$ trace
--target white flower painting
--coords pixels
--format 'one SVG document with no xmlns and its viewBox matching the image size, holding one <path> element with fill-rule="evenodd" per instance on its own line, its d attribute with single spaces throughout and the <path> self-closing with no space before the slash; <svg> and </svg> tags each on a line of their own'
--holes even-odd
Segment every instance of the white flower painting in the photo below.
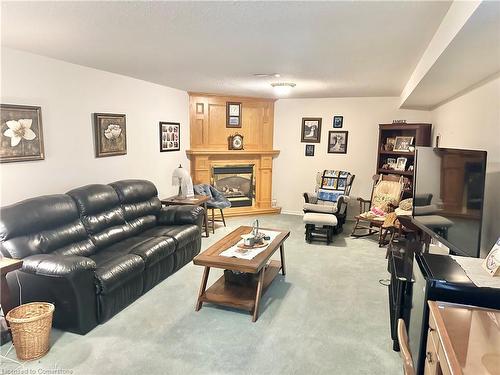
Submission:
<svg viewBox="0 0 500 375">
<path fill-rule="evenodd" d="M 122 132 L 120 125 L 114 124 L 109 124 L 105 130 L 104 129 L 104 134 L 107 139 L 110 140 L 115 140 L 119 138 Z"/>
<path fill-rule="evenodd" d="M 23 139 L 30 141 L 34 140 L 36 138 L 36 134 L 31 130 L 32 119 L 19 119 L 18 121 L 14 120 L 7 121 L 6 124 L 8 128 L 3 134 L 7 137 L 11 137 L 11 147 L 17 146 L 21 141 Z"/>
<path fill-rule="evenodd" d="M 125 114 L 94 113 L 94 120 L 95 141 L 96 151 L 96 157 L 102 157 L 120 155 L 124 155 L 127 153 L 126 142 L 126 118 Z"/>
<path fill-rule="evenodd" d="M 20 105 L 0 104 L 0 124 L 1 128 L 0 133 L 0 162 L 12 162 L 21 161 L 40 160 L 44 159 L 43 142 L 41 115 L 41 108 L 37 107 Z"/>
</svg>

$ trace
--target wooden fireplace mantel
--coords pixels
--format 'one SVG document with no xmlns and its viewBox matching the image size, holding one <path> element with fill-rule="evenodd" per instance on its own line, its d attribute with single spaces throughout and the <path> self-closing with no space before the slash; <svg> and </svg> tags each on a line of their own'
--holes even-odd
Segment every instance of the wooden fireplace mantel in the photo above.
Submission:
<svg viewBox="0 0 500 375">
<path fill-rule="evenodd" d="M 224 211 L 225 215 L 230 216 L 251 215 L 269 213 L 280 213 L 280 208 L 272 206 L 272 178 L 273 158 L 278 156 L 281 151 L 273 149 L 274 117 L 274 100 L 263 98 L 236 97 L 230 96 L 194 93 L 190 93 L 190 149 L 185 152 L 190 161 L 191 174 L 194 184 L 213 183 L 213 168 L 228 165 L 253 165 L 253 172 L 255 188 L 255 196 L 251 207 L 234 207 Z M 234 102 L 241 103 L 241 126 L 237 128 L 227 127 L 227 102 Z M 244 150 L 228 150 L 228 137 L 237 133 L 244 137 Z"/>
<path fill-rule="evenodd" d="M 274 157 L 279 155 L 280 151 L 278 150 L 200 150 L 192 149 L 190 150 L 186 150 L 186 154 L 189 158 L 194 155 L 217 155 L 224 156 L 222 155 L 234 156 L 238 156 L 242 155 L 247 156 L 256 155 L 263 155 L 270 156 Z"/>
<path fill-rule="evenodd" d="M 239 207 L 231 208 L 225 211 L 225 216 L 238 216 L 258 214 L 278 213 L 282 210 L 277 207 L 272 207 L 272 159 L 279 154 L 279 150 L 186 150 L 186 154 L 191 162 L 191 174 L 194 184 L 208 183 L 212 183 L 213 173 L 213 168 L 217 166 L 228 165 L 254 165 L 255 189 L 255 197 L 253 207 Z"/>
</svg>

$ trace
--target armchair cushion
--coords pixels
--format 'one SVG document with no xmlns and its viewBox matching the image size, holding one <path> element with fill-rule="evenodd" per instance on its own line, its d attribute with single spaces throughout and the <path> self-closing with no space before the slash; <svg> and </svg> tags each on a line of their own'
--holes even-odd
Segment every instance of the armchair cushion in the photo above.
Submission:
<svg viewBox="0 0 500 375">
<path fill-rule="evenodd" d="M 193 186 L 193 191 L 194 189 L 195 194 L 200 195 L 205 195 L 210 197 L 211 199 L 212 197 L 212 193 L 210 187 L 210 185 L 206 184 L 199 184 Z"/>
<path fill-rule="evenodd" d="M 303 207 L 304 211 L 311 212 L 323 213 L 334 214 L 337 212 L 337 204 L 330 205 L 320 204 L 305 203 Z"/>
<path fill-rule="evenodd" d="M 219 191 L 214 187 L 208 184 L 200 184 L 194 186 L 194 190 L 196 194 L 209 196 L 207 197 L 211 198 L 207 202 L 207 207 L 212 208 L 222 209 L 231 207 L 231 202 Z"/>
</svg>

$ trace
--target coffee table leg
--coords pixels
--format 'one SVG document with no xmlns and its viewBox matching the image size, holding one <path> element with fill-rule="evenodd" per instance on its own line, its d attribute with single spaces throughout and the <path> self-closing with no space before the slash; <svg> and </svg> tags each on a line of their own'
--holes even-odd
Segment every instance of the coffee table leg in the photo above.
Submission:
<svg viewBox="0 0 500 375">
<path fill-rule="evenodd" d="M 206 267 L 205 266 L 204 271 L 202 278 L 202 281 L 200 287 L 199 293 L 196 305 L 195 311 L 199 311 L 201 309 L 202 305 L 201 297 L 204 293 L 206 288 L 207 283 L 210 269 L 210 267 Z"/>
<path fill-rule="evenodd" d="M 258 318 L 258 312 L 261 298 L 264 280 L 265 268 L 267 267 L 263 267 L 260 272 L 259 275 L 259 279 L 257 287 L 255 302 L 255 304 L 253 312 L 252 322 L 255 322 Z"/>
<path fill-rule="evenodd" d="M 286 275 L 285 262 L 284 245 L 285 244 L 281 244 L 280 247 L 281 265 L 281 267 L 282 275 Z"/>
<path fill-rule="evenodd" d="M 205 235 L 208 239 L 209 235 L 208 220 L 208 211 L 206 201 L 203 205 L 204 210 L 205 212 L 204 217 L 205 231 Z"/>
</svg>

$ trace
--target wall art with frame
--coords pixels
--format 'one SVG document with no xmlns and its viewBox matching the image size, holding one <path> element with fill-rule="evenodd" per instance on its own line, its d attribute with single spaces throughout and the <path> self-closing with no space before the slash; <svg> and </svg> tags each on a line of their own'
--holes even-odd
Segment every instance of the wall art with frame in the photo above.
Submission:
<svg viewBox="0 0 500 375">
<path fill-rule="evenodd" d="M 0 143 L 0 163 L 27 161 L 40 160 L 44 160 L 44 147 L 41 112 L 41 107 L 35 106 L 4 104 L 0 104 L 0 124 L 1 128 Z"/>
<path fill-rule="evenodd" d="M 328 138 L 328 147 L 327 152 L 330 153 L 347 154 L 348 136 L 348 131 L 329 131 Z"/>
<path fill-rule="evenodd" d="M 172 122 L 160 122 L 159 125 L 160 152 L 180 151 L 180 123 Z"/>
</svg>

